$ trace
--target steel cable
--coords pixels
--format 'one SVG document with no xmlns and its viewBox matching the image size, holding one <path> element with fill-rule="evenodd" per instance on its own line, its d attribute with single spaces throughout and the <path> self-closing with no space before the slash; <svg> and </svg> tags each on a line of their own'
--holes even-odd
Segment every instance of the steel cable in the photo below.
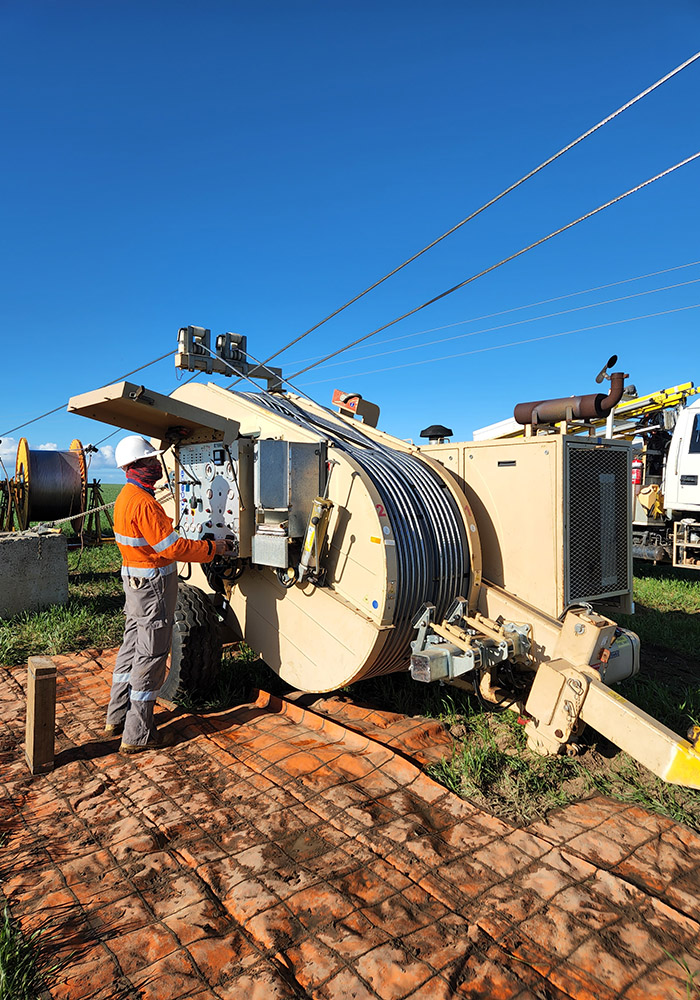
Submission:
<svg viewBox="0 0 700 1000">
<path fill-rule="evenodd" d="M 379 351 L 371 355 L 367 354 L 326 365 L 319 365 L 319 368 L 328 369 L 352 364 L 360 360 L 369 363 L 375 359 L 398 353 L 402 353 L 414 350 L 421 350 L 441 344 L 474 337 L 484 333 L 489 333 L 538 322 L 617 303 L 643 297 L 660 292 L 681 288 L 700 283 L 700 278 L 672 284 L 582 305 L 535 316 L 523 318 L 507 323 L 440 338 L 433 338 L 428 341 L 403 346 L 384 351 Z M 377 347 L 400 340 L 411 339 L 421 335 L 419 332 L 385 340 L 373 346 Z M 448 325 L 452 327 L 472 322 L 470 320 Z"/>
<path fill-rule="evenodd" d="M 603 204 L 483 270 L 475 274 L 372 331 L 323 357 L 318 361 L 301 369 L 284 381 L 291 385 L 291 380 L 296 378 L 365 341 L 386 329 L 433 304 L 480 278 L 550 240 L 664 177 L 700 157 L 699 151 Z"/>
<path fill-rule="evenodd" d="M 66 408 L 67 402 L 55 408 L 10 429 L 0 434 L 0 438 L 12 433 L 57 412 Z M 124 374 L 114 379 L 114 382 L 118 382 L 163 360 L 173 355 L 178 352 L 174 350 L 167 352 L 159 357 Z"/>
<path fill-rule="evenodd" d="M 624 279 L 521 305 L 422 330 L 385 339 L 378 342 L 375 347 L 437 332 L 463 325 L 497 317 L 582 295 L 632 282 L 698 265 L 700 260 L 666 268 Z M 693 279 L 693 281 L 673 284 L 613 299 L 603 300 L 557 313 L 547 314 L 553 316 L 623 300 L 673 288 L 688 284 L 700 279 Z M 292 365 L 298 365 L 321 359 L 324 355 L 316 355 L 311 357 L 301 358 L 288 363 Z M 492 327 L 487 330 L 499 329 L 502 327 Z M 529 322 L 529 320 L 517 322 Z"/>
<path fill-rule="evenodd" d="M 121 432 L 124 428 L 117 428 L 95 443 L 93 447 L 97 448 L 106 441 L 113 437 L 117 434 Z M 202 373 L 198 370 L 192 377 L 180 382 L 182 386 L 188 385 Z"/>
<path fill-rule="evenodd" d="M 661 311 L 572 329 L 556 333 L 529 338 L 503 344 L 492 345 L 464 352 L 452 352 L 448 355 L 377 368 L 356 372 L 347 373 L 342 377 L 346 379 L 378 374 L 447 360 L 451 361 L 458 358 L 545 341 L 584 332 L 618 326 L 651 318 L 673 314 L 700 308 L 700 303 L 696 303 Z M 311 386 L 332 382 L 337 382 L 337 374 L 328 378 L 313 381 L 307 384 Z"/>
<path fill-rule="evenodd" d="M 540 164 L 430 243 L 318 322 L 268 357 L 262 364 L 267 364 L 373 290 L 489 208 L 604 126 L 664 84 L 700 58 L 700 51 L 689 58 L 586 131 Z"/>
<path fill-rule="evenodd" d="M 77 511 L 83 513 L 83 481 L 80 456 L 76 451 L 27 450 L 29 469 L 24 470 L 29 482 L 28 505 L 28 521 L 44 521 L 62 517 Z"/>
</svg>

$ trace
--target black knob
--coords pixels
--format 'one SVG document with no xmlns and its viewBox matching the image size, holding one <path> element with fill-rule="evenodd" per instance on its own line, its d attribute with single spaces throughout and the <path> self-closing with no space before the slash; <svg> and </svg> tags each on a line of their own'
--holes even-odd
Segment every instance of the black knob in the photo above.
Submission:
<svg viewBox="0 0 700 1000">
<path fill-rule="evenodd" d="M 420 438 L 430 438 L 428 439 L 451 437 L 454 433 L 452 429 L 448 428 L 443 425 L 431 425 L 420 432 Z"/>
</svg>

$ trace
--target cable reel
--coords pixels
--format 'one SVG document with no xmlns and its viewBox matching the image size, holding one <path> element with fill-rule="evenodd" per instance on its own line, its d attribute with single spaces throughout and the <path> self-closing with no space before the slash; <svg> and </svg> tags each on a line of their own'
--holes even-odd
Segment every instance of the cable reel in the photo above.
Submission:
<svg viewBox="0 0 700 1000">
<path fill-rule="evenodd" d="M 394 541 L 397 560 L 396 602 L 392 627 L 385 645 L 363 677 L 386 673 L 407 667 L 413 633 L 412 621 L 416 611 L 427 601 L 434 604 L 443 615 L 457 594 L 469 591 L 470 569 L 469 544 L 462 514 L 445 486 L 443 478 L 417 456 L 398 451 L 367 436 L 360 426 L 341 425 L 323 415 L 310 412 L 291 399 L 244 393 L 236 394 L 260 407 L 273 411 L 300 427 L 321 435 L 332 443 L 336 452 L 343 451 L 359 465 L 382 499 Z M 313 554 L 320 550 L 315 531 L 317 527 L 327 528 L 326 510 L 320 510 L 320 502 L 327 503 L 327 497 L 318 497 L 319 509 L 312 511 L 303 549 L 316 575 L 323 568 L 314 565 Z M 303 557 L 294 575 L 290 570 L 277 571 L 277 579 L 287 589 L 304 582 L 305 571 Z"/>
<path fill-rule="evenodd" d="M 206 532 L 239 538 L 236 581 L 223 579 L 206 564 L 191 564 L 189 581 L 206 592 L 225 593 L 244 640 L 285 682 L 302 691 L 332 691 L 364 678 L 409 669 L 414 614 L 428 600 L 443 617 L 456 595 L 463 594 L 474 607 L 481 582 L 480 545 L 472 512 L 457 480 L 442 466 L 416 448 L 300 398 L 266 393 L 242 393 L 194 383 L 175 390 L 173 400 L 239 426 L 239 432 L 228 450 L 210 438 L 180 446 L 179 462 L 183 471 L 171 509 L 185 537 L 202 538 Z"/>
<path fill-rule="evenodd" d="M 18 445 L 14 481 L 15 508 L 20 530 L 27 530 L 30 524 L 37 521 L 50 521 L 85 513 L 87 504 L 87 464 L 82 443 L 77 439 L 72 440 L 70 451 L 30 450 L 26 437 L 21 438 Z M 72 521 L 76 533 L 80 533 L 82 526 L 82 517 Z"/>
</svg>

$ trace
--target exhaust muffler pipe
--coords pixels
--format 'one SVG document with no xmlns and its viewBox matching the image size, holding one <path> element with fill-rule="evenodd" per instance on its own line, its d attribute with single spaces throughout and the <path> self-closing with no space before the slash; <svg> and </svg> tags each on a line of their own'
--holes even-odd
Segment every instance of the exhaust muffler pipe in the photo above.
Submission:
<svg viewBox="0 0 700 1000">
<path fill-rule="evenodd" d="M 619 402 L 624 392 L 624 382 L 628 375 L 622 372 L 613 372 L 609 377 L 611 384 L 609 394 L 598 393 L 522 403 L 517 404 L 514 409 L 514 418 L 521 425 L 531 424 L 533 428 L 541 424 L 551 424 L 571 418 L 585 420 L 597 418 L 605 418 Z"/>
</svg>

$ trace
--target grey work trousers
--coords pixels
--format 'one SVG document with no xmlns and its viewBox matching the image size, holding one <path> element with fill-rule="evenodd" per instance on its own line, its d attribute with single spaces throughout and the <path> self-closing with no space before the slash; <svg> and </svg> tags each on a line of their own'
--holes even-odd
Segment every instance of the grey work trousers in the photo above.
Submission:
<svg viewBox="0 0 700 1000">
<path fill-rule="evenodd" d="M 167 657 L 170 648 L 178 585 L 176 572 L 151 578 L 132 577 L 124 579 L 126 621 L 123 641 L 118 653 L 113 674 L 110 699 L 107 715 L 107 725 L 117 725 L 124 723 L 123 742 L 130 745 L 142 745 L 155 738 L 156 730 L 153 720 L 155 702 L 165 677 Z"/>
</svg>

